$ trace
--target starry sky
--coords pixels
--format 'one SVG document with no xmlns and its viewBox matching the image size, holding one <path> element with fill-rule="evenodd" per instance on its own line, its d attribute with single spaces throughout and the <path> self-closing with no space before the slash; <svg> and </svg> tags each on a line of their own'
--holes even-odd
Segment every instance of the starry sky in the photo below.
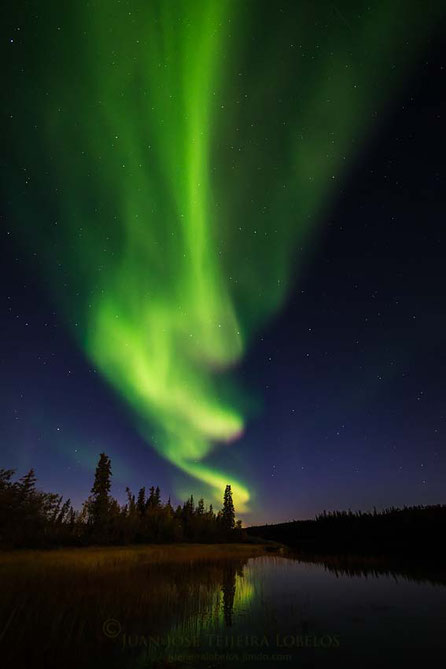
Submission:
<svg viewBox="0 0 446 669">
<path fill-rule="evenodd" d="M 115 496 L 122 500 L 124 487 L 157 486 L 178 501 L 192 492 L 216 503 L 226 482 L 233 484 L 236 504 L 247 522 L 269 522 L 310 517 L 320 510 L 444 502 L 446 408 L 444 387 L 446 315 L 444 310 L 446 238 L 444 223 L 445 57 L 440 44 L 446 21 L 439 2 L 425 11 L 404 3 L 322 3 L 212 2 L 134 2 L 82 2 L 62 7 L 50 2 L 17 2 L 4 16 L 1 49 L 6 68 L 2 125 L 6 149 L 2 160 L 1 303 L 1 465 L 22 473 L 34 466 L 42 487 L 61 492 L 77 505 L 88 495 L 98 454 L 103 450 L 112 458 Z"/>
</svg>

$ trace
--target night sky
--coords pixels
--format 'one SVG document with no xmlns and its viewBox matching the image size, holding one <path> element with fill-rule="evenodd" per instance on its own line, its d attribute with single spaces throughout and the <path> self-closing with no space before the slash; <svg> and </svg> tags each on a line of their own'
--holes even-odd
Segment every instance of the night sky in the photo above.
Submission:
<svg viewBox="0 0 446 669">
<path fill-rule="evenodd" d="M 445 502 L 446 236 L 445 222 L 446 59 L 441 45 L 446 21 L 439 1 L 426 9 L 411 3 L 245 2 L 110 2 L 69 4 L 18 1 L 3 17 L 2 55 L 6 70 L 2 110 L 5 151 L 2 159 L 1 304 L 1 465 L 22 474 L 34 466 L 42 488 L 63 493 L 77 506 L 88 496 L 98 455 L 103 450 L 113 459 L 113 494 L 122 501 L 125 487 L 159 485 L 163 494 L 179 501 L 192 492 L 216 503 L 226 482 L 232 483 L 246 522 L 269 522 L 310 517 L 324 509 L 364 509 Z"/>
</svg>

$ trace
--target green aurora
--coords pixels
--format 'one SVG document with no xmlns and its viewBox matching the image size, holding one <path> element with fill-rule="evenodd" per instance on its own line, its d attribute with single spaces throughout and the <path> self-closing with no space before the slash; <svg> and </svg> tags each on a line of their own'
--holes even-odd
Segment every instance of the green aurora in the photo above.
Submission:
<svg viewBox="0 0 446 669">
<path fill-rule="evenodd" d="M 270 3 L 218 0 L 130 1 L 97 0 L 47 12 L 45 27 L 30 46 L 29 64 L 17 74 L 19 82 L 12 135 L 17 168 L 10 204 L 31 250 L 38 247 L 42 274 L 84 352 L 133 410 L 136 427 L 152 446 L 173 465 L 205 485 L 207 494 L 218 500 L 226 483 L 231 482 L 238 511 L 247 510 L 255 489 L 235 472 L 212 465 L 211 452 L 223 442 L 228 463 L 251 410 L 250 393 L 240 388 L 231 370 L 242 358 L 251 340 L 282 306 L 303 262 L 309 259 L 315 231 L 341 189 L 348 168 L 364 141 L 372 137 L 391 97 L 396 95 L 437 11 L 400 2 L 289 3 L 273 8 Z"/>
</svg>

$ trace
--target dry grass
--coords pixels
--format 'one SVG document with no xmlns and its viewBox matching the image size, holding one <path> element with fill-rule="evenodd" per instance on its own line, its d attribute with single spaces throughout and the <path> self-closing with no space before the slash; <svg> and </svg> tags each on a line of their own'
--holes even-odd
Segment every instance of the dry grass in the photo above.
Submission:
<svg viewBox="0 0 446 669">
<path fill-rule="evenodd" d="M 3 667 L 35 666 L 37 657 L 39 666 L 53 667 L 127 667 L 128 649 L 124 657 L 119 644 L 123 634 L 148 635 L 164 633 L 178 624 L 185 629 L 204 624 L 206 615 L 221 615 L 223 603 L 222 593 L 228 582 L 228 575 L 243 567 L 249 558 L 265 554 L 262 546 L 228 544 L 224 545 L 177 544 L 173 545 L 118 547 L 95 547 L 46 551 L 28 550 L 0 553 L 0 585 L 2 592 L 0 607 L 0 642 Z M 123 632 L 118 638 L 110 638 L 104 632 L 104 624 L 109 619 L 118 620 Z"/>
<path fill-rule="evenodd" d="M 52 550 L 21 550 L 0 552 L 0 569 L 7 565 L 14 565 L 26 568 L 39 566 L 43 567 L 60 565 L 61 566 L 96 568 L 116 565 L 131 566 L 136 563 L 157 564 L 164 564 L 180 562 L 234 559 L 238 558 L 259 556 L 265 554 L 265 549 L 263 545 L 242 544 L 167 544 L 165 545 L 151 545 L 141 546 L 68 548 Z"/>
</svg>

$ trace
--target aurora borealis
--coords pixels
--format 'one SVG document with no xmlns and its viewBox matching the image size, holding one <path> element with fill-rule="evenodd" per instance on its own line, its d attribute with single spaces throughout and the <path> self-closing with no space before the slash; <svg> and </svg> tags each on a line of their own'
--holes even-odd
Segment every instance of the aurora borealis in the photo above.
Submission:
<svg viewBox="0 0 446 669">
<path fill-rule="evenodd" d="M 27 249 L 31 267 L 37 254 L 39 279 L 77 345 L 129 410 L 134 430 L 170 464 L 192 478 L 178 488 L 203 492 L 208 499 L 219 500 L 225 483 L 232 483 L 238 510 L 247 511 L 258 493 L 258 482 L 234 458 L 247 426 L 269 408 L 260 389 L 240 378 L 238 370 L 266 329 L 278 318 L 312 258 L 327 221 L 362 153 L 376 139 L 394 101 L 400 95 L 441 13 L 440 4 L 427 9 L 399 2 L 351 3 L 283 3 L 275 8 L 266 3 L 203 0 L 107 2 L 100 0 L 64 7 L 24 5 L 21 32 L 27 35 L 26 48 L 12 65 L 16 89 L 8 104 L 9 150 L 14 162 L 6 177 L 8 217 L 14 222 L 18 247 Z M 261 458 L 265 443 L 249 458 Z M 18 49 L 19 35 L 7 46 Z"/>
<path fill-rule="evenodd" d="M 227 20 L 227 3 L 188 3 L 174 11 L 168 3 L 135 6 L 136 18 L 129 23 L 128 12 L 115 14 L 109 30 L 118 35 L 118 73 L 110 72 L 101 88 L 101 101 L 105 111 L 102 121 L 110 131 L 101 157 L 111 168 L 111 177 L 122 196 L 116 206 L 123 228 L 123 249 L 105 281 L 104 292 L 94 300 L 87 326 L 87 351 L 125 398 L 136 408 L 143 432 L 148 419 L 157 432 L 152 442 L 170 462 L 221 491 L 227 477 L 200 464 L 214 441 L 235 439 L 244 425 L 238 411 L 223 402 L 215 386 L 213 369 L 222 368 L 236 361 L 242 350 L 242 337 L 213 238 L 218 216 L 212 195 L 209 173 L 212 93 L 217 88 L 223 35 L 220 25 Z M 96 21 L 99 43 L 103 38 L 103 26 L 107 21 L 98 7 Z M 232 480 L 240 506 L 249 498 L 245 488 Z M 108 54 L 105 49 L 106 62 L 98 62 L 97 82 L 108 66 Z M 117 96 L 117 80 L 125 93 L 123 102 Z M 141 78 L 143 90 L 133 82 Z M 135 57 L 135 45 L 143 45 Z"/>
</svg>

